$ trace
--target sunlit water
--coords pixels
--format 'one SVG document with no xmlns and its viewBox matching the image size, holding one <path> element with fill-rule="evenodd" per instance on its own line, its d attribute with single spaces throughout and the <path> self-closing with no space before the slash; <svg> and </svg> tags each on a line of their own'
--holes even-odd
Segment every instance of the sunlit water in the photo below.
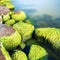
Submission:
<svg viewBox="0 0 60 60">
<path fill-rule="evenodd" d="M 60 0 L 12 0 L 12 2 L 15 6 L 15 10 L 22 10 L 26 12 L 28 16 L 35 26 L 36 27 L 60 27 Z"/>
</svg>

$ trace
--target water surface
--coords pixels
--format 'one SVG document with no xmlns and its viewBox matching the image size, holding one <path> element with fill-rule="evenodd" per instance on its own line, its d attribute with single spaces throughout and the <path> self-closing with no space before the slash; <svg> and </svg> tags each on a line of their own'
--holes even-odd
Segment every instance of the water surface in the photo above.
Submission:
<svg viewBox="0 0 60 60">
<path fill-rule="evenodd" d="M 36 27 L 58 27 L 59 29 L 60 25 L 60 0 L 12 0 L 13 5 L 14 3 L 15 9 L 16 10 L 22 10 L 26 12 L 28 16 L 35 26 Z"/>
</svg>

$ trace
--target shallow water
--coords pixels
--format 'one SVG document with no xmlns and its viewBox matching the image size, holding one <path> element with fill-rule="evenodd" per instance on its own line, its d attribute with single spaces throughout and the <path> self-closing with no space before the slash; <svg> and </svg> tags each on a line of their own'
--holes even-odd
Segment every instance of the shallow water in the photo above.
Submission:
<svg viewBox="0 0 60 60">
<path fill-rule="evenodd" d="M 26 12 L 28 16 L 35 26 L 36 27 L 58 27 L 59 29 L 60 25 L 60 0 L 12 0 L 12 2 L 15 6 L 15 10 L 22 10 Z"/>
</svg>

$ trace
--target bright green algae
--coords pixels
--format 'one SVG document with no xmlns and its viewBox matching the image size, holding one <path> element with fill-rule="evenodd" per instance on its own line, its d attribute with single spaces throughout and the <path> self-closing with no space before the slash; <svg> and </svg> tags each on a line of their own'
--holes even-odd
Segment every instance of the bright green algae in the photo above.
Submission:
<svg viewBox="0 0 60 60">
<path fill-rule="evenodd" d="M 1 43 L 0 41 L 0 59 L 3 60 L 12 60 L 8 52 L 7 51 Z"/>
<path fill-rule="evenodd" d="M 60 48 L 60 29 L 58 28 L 37 28 L 35 31 L 36 36 L 39 38 L 40 37 L 41 38 L 42 37 L 46 40 L 42 42 L 46 43 L 45 44 L 51 48 L 56 52 L 59 52 L 56 54 L 59 54 Z"/>
<path fill-rule="evenodd" d="M 28 57 L 29 57 L 29 60 L 48 60 L 48 54 L 46 50 L 42 47 L 38 45 L 33 44 L 30 49 Z"/>
<path fill-rule="evenodd" d="M 32 34 L 34 30 L 34 26 L 30 24 L 25 23 L 21 21 L 22 22 L 19 22 L 13 25 L 13 28 L 19 32 L 22 36 L 22 38 L 24 41 L 30 38 L 31 38 Z"/>
<path fill-rule="evenodd" d="M 28 60 L 26 55 L 23 51 L 17 50 L 16 51 L 12 56 L 12 59 L 15 60 Z"/>
</svg>

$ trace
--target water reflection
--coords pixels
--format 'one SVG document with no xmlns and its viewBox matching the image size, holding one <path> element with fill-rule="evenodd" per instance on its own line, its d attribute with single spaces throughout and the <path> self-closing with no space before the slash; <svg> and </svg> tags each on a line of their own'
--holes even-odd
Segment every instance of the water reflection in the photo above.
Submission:
<svg viewBox="0 0 60 60">
<path fill-rule="evenodd" d="M 58 17 L 59 18 L 54 18 L 51 16 L 47 14 L 45 14 L 41 16 L 39 15 L 33 18 L 30 18 L 33 23 L 35 26 L 36 27 L 53 27 L 60 28 L 60 18 Z"/>
</svg>

